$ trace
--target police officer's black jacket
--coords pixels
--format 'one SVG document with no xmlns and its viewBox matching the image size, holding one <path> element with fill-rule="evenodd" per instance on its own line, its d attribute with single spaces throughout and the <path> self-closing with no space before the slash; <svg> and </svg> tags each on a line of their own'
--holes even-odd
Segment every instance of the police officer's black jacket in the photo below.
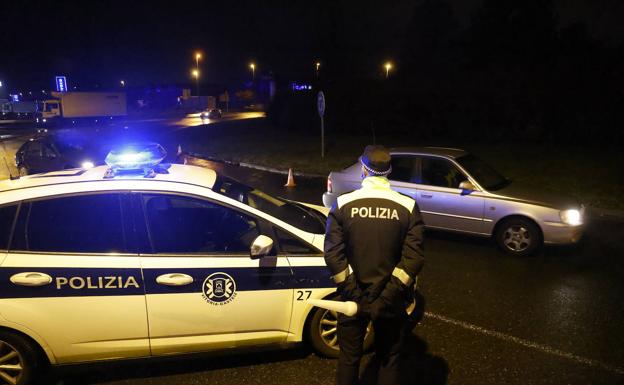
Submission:
<svg viewBox="0 0 624 385">
<path fill-rule="evenodd" d="M 340 283 L 346 279 L 349 274 L 350 265 L 358 282 L 365 285 L 376 284 L 393 276 L 397 278 L 406 286 L 410 285 L 423 266 L 423 224 L 418 206 L 412 198 L 391 190 L 388 180 L 382 177 L 368 177 L 363 180 L 361 189 L 339 196 L 328 217 L 324 247 L 326 263 L 330 269 L 336 282 Z"/>
</svg>

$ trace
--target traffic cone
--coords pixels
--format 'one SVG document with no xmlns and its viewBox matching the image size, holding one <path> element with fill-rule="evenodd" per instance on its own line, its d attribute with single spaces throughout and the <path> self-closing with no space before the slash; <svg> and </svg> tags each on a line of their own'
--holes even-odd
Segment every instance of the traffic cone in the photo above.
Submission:
<svg viewBox="0 0 624 385">
<path fill-rule="evenodd" d="M 187 165 L 187 158 L 185 154 L 184 154 L 182 150 L 181 145 L 178 145 L 176 156 L 176 160 L 175 163 Z"/>
<path fill-rule="evenodd" d="M 285 187 L 294 187 L 296 186 L 296 182 L 295 184 L 293 173 L 291 168 L 289 168 L 287 182 L 284 186 Z"/>
</svg>

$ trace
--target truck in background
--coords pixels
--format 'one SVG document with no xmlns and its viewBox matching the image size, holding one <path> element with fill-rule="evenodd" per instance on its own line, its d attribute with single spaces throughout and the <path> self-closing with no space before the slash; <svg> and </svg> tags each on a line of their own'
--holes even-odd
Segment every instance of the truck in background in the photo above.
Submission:
<svg viewBox="0 0 624 385">
<path fill-rule="evenodd" d="M 120 92 L 52 92 L 53 99 L 43 100 L 38 103 L 40 104 L 36 119 L 38 123 L 48 124 L 69 121 L 73 123 L 86 120 L 95 122 L 123 117 L 127 116 L 126 93 Z"/>
<path fill-rule="evenodd" d="M 0 107 L 1 111 L 2 119 L 32 119 L 36 116 L 37 110 L 37 101 L 11 101 L 2 99 L 4 100 L 0 100 Z"/>
</svg>

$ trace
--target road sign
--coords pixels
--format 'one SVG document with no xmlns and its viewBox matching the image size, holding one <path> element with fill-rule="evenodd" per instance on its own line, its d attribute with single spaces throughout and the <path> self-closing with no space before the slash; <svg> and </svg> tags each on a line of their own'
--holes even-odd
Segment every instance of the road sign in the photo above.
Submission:
<svg viewBox="0 0 624 385">
<path fill-rule="evenodd" d="M 317 97 L 317 109 L 320 117 L 321 123 L 321 158 L 324 159 L 324 121 L 325 103 L 325 99 L 323 91 L 319 91 Z"/>
<path fill-rule="evenodd" d="M 319 114 L 321 118 L 324 116 L 325 108 L 325 100 L 324 93 L 321 91 L 319 91 L 317 97 L 317 109 Z"/>
<path fill-rule="evenodd" d="M 56 83 L 56 91 L 61 92 L 67 92 L 68 87 L 67 86 L 67 81 L 65 76 L 57 76 L 55 77 Z"/>
</svg>

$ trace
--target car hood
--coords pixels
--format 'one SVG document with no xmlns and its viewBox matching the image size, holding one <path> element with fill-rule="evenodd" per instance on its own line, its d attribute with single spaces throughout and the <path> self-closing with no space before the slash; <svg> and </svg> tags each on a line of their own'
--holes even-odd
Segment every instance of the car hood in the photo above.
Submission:
<svg viewBox="0 0 624 385">
<path fill-rule="evenodd" d="M 573 197 L 550 190 L 516 182 L 513 182 L 503 188 L 492 193 L 500 197 L 537 205 L 549 207 L 562 210 L 566 209 L 579 208 L 580 206 L 579 202 Z"/>
</svg>

